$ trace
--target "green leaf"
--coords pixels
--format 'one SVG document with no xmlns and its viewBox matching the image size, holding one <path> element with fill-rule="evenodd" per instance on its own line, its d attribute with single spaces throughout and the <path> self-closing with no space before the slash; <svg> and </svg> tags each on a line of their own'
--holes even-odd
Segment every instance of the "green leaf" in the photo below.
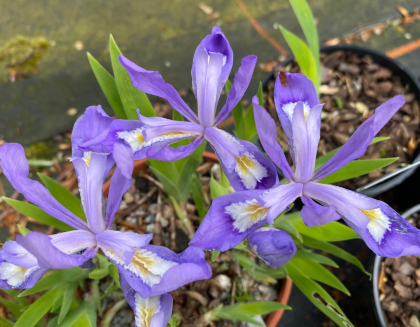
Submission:
<svg viewBox="0 0 420 327">
<path fill-rule="evenodd" d="M 84 302 L 73 310 L 71 310 L 63 321 L 56 326 L 58 327 L 97 327 L 96 320 L 97 320 L 95 306 L 92 300 L 89 300 Z"/>
<path fill-rule="evenodd" d="M 32 231 L 30 231 L 30 230 L 23 226 L 19 224 L 16 226 L 18 226 L 19 232 L 22 236 L 26 236 L 26 234 L 27 234 Z"/>
<path fill-rule="evenodd" d="M 243 106 L 240 100 L 237 105 L 231 110 L 234 120 L 235 130 L 234 132 L 235 136 L 236 136 L 241 139 L 246 139 L 247 134 L 246 132 L 246 128 L 244 118 Z M 226 95 L 228 95 L 231 89 L 232 84 L 231 84 L 229 80 L 227 80 L 225 85 L 225 89 Z"/>
<path fill-rule="evenodd" d="M 21 305 L 15 302 L 7 300 L 2 297 L 0 297 L 0 302 L 14 314 L 14 315 L 18 317 L 21 315 L 21 311 L 22 307 Z"/>
<path fill-rule="evenodd" d="M 114 280 L 118 286 L 119 288 L 120 286 L 119 277 L 118 268 L 114 265 L 116 264 L 111 263 L 111 264 L 108 268 L 111 276 Z"/>
<path fill-rule="evenodd" d="M 341 147 L 339 147 L 335 149 L 320 157 L 316 159 L 315 168 L 316 169 L 317 169 L 328 161 Z M 375 137 L 370 144 L 370 145 L 386 140 L 390 138 L 388 137 Z"/>
<path fill-rule="evenodd" d="M 293 224 L 299 233 L 313 238 L 320 241 L 333 242 L 354 239 L 360 238 L 357 233 L 350 228 L 343 224 L 338 222 L 331 222 L 327 224 L 322 226 L 312 227 L 307 227 L 303 222 L 299 212 L 296 212 L 283 216 L 287 219 Z"/>
<path fill-rule="evenodd" d="M 240 252 L 241 251 L 234 251 L 233 254 L 237 262 L 247 270 L 253 279 L 260 281 L 271 283 L 273 284 L 276 283 L 276 279 L 272 277 L 269 273 L 269 270 L 262 267 L 258 265 Z"/>
<path fill-rule="evenodd" d="M 227 177 L 222 168 L 221 166 L 220 173 L 220 184 L 224 187 L 228 189 L 229 189 L 231 185 L 228 178 Z"/>
<path fill-rule="evenodd" d="M 35 286 L 20 293 L 19 297 L 21 297 L 33 294 L 69 282 L 81 280 L 88 276 L 89 272 L 82 269 L 78 267 L 70 269 L 56 271 L 46 276 L 39 281 Z"/>
<path fill-rule="evenodd" d="M 47 292 L 39 298 L 32 304 L 28 307 L 24 313 L 20 316 L 18 320 L 13 327 L 33 327 L 52 307 L 55 302 L 61 295 L 62 289 L 60 288 L 56 288 Z"/>
<path fill-rule="evenodd" d="M 219 255 L 220 253 L 220 251 L 214 250 L 213 249 L 211 257 L 211 261 L 214 262 Z"/>
<path fill-rule="evenodd" d="M 14 323 L 12 321 L 8 320 L 5 318 L 0 316 L 0 325 L 4 327 L 13 327 Z"/>
<path fill-rule="evenodd" d="M 303 245 L 316 249 L 328 252 L 337 257 L 353 264 L 366 274 L 366 275 L 371 276 L 371 274 L 365 270 L 362 263 L 354 256 L 342 249 L 335 245 L 325 242 L 316 240 L 312 238 L 307 236 L 303 236 Z"/>
<path fill-rule="evenodd" d="M 11 199 L 12 198 L 3 197 L 4 200 L 11 206 L 21 213 L 38 221 L 47 225 L 52 226 L 56 228 L 61 230 L 66 231 L 74 230 L 75 229 L 53 217 L 46 213 L 38 207 L 32 204 L 26 203 L 22 201 Z"/>
<path fill-rule="evenodd" d="M 125 299 L 122 299 L 113 305 L 113 307 L 107 311 L 101 322 L 101 327 L 109 327 L 112 321 L 115 316 L 126 304 L 127 303 Z"/>
<path fill-rule="evenodd" d="M 178 176 L 179 172 L 176 163 L 172 161 L 168 161 L 168 162 L 149 159 L 148 161 L 152 167 L 153 167 L 157 170 L 163 175 L 167 177 L 168 179 L 174 183 L 178 182 L 177 181 Z"/>
<path fill-rule="evenodd" d="M 71 192 L 56 181 L 48 176 L 44 175 L 45 174 L 38 173 L 38 175 L 55 199 L 59 202 L 65 207 L 77 216 L 86 221 L 86 217 L 82 207 L 80 199 Z"/>
<path fill-rule="evenodd" d="M 206 214 L 208 210 L 208 207 L 204 204 L 203 197 L 203 186 L 197 174 L 198 173 L 194 173 L 191 178 L 191 183 L 190 183 L 192 195 L 197 209 L 200 220 L 202 221 Z"/>
<path fill-rule="evenodd" d="M 185 121 L 184 117 L 177 111 L 174 109 L 173 108 L 172 119 L 172 120 L 177 121 Z"/>
<path fill-rule="evenodd" d="M 251 103 L 244 116 L 244 120 L 246 132 L 247 136 L 246 135 L 246 140 L 252 143 L 255 143 L 258 137 L 257 130 L 255 122 L 253 104 Z M 257 96 L 259 99 L 259 103 L 262 107 L 264 105 L 262 97 L 263 92 L 262 89 L 262 84 L 260 81 L 259 87 L 257 92 Z"/>
<path fill-rule="evenodd" d="M 337 268 L 339 267 L 333 260 L 325 256 L 306 250 L 298 250 L 295 255 L 296 258 L 299 258 L 307 260 L 311 260 L 318 263 L 324 264 Z"/>
<path fill-rule="evenodd" d="M 210 187 L 212 199 L 214 199 L 220 196 L 224 195 L 229 194 L 229 188 L 227 188 L 218 183 L 214 178 L 212 174 L 210 182 Z"/>
<path fill-rule="evenodd" d="M 285 265 L 289 276 L 293 281 L 294 283 L 315 306 L 336 323 L 341 327 L 354 327 L 354 325 L 350 322 L 341 309 L 327 292 L 317 283 L 304 274 L 302 271 L 291 262 L 289 262 Z"/>
<path fill-rule="evenodd" d="M 115 79 L 118 90 L 127 118 L 133 120 L 137 120 L 138 118 L 136 110 L 139 109 L 140 113 L 147 117 L 157 116 L 146 94 L 142 92 L 133 86 L 131 79 L 128 73 L 119 61 L 118 58 L 122 54 L 115 41 L 112 35 L 110 37 L 110 52 L 112 65 Z"/>
<path fill-rule="evenodd" d="M 295 236 L 300 242 L 303 242 L 302 236 L 300 234 L 297 230 L 295 226 L 288 220 L 283 218 L 285 216 L 281 216 L 277 218 L 276 218 L 274 222 L 274 227 L 278 229 L 283 230 L 290 234 Z"/>
<path fill-rule="evenodd" d="M 366 174 L 377 169 L 379 169 L 389 165 L 398 160 L 398 156 L 393 158 L 378 159 L 362 160 L 356 160 L 351 162 L 339 170 L 320 181 L 320 183 L 330 184 L 349 179 Z"/>
<path fill-rule="evenodd" d="M 73 301 L 74 296 L 78 286 L 78 282 L 74 282 L 72 283 L 68 283 L 63 293 L 63 299 L 61 309 L 59 314 L 58 323 L 62 322 L 66 316 L 69 311 L 71 305 Z"/>
<path fill-rule="evenodd" d="M 293 265 L 294 265 L 307 275 L 308 277 L 337 289 L 349 296 L 351 295 L 348 290 L 341 282 L 338 278 L 322 265 L 314 261 L 301 259 L 295 256 L 291 261 Z"/>
<path fill-rule="evenodd" d="M 28 165 L 34 167 L 49 167 L 53 166 L 54 162 L 52 160 L 36 159 L 28 159 Z"/>
<path fill-rule="evenodd" d="M 174 197 L 175 199 L 180 200 L 180 192 L 175 184 L 168 178 L 154 167 L 150 165 L 150 168 L 161 183 L 162 183 L 165 190 L 169 195 Z"/>
<path fill-rule="evenodd" d="M 318 77 L 317 82 L 315 84 L 317 91 L 319 86 L 320 80 L 320 55 L 319 42 L 317 30 L 312 12 L 308 4 L 305 0 L 289 0 L 289 4 L 290 3 L 296 16 L 303 31 L 313 57 L 314 59 L 315 67 Z"/>
<path fill-rule="evenodd" d="M 96 78 L 104 94 L 112 108 L 117 117 L 121 119 L 127 119 L 127 116 L 124 110 L 115 80 L 113 76 L 89 53 L 87 53 L 89 62 Z"/>
<path fill-rule="evenodd" d="M 204 140 L 196 149 L 192 154 L 187 157 L 187 159 L 182 167 L 179 172 L 176 185 L 180 193 L 181 202 L 186 202 L 189 196 L 190 192 L 190 186 L 191 176 L 195 173 L 198 166 L 202 159 L 204 150 L 206 146 L 206 142 Z"/>
<path fill-rule="evenodd" d="M 318 78 L 318 74 L 316 70 L 316 65 L 314 57 L 311 51 L 304 41 L 294 34 L 282 26 L 280 26 L 281 32 L 297 61 L 301 69 L 303 74 L 307 76 L 316 86 L 319 85 Z"/>
</svg>

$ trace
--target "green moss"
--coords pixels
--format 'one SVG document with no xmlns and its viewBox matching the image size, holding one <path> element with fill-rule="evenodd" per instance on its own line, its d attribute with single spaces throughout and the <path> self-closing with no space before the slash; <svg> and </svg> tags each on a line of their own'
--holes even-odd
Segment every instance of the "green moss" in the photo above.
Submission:
<svg viewBox="0 0 420 327">
<path fill-rule="evenodd" d="M 48 141 L 39 142 L 29 146 L 25 147 L 25 153 L 27 158 L 30 159 L 49 159 L 53 158 L 56 152 L 56 150 L 54 146 L 54 142 L 51 140 L 46 140 Z"/>
<path fill-rule="evenodd" d="M 32 74 L 35 72 L 35 68 L 41 61 L 50 46 L 48 41 L 45 37 L 33 38 L 29 38 L 19 35 L 5 44 L 0 50 L 0 61 L 5 63 L 7 68 L 14 69 L 21 74 Z"/>
</svg>

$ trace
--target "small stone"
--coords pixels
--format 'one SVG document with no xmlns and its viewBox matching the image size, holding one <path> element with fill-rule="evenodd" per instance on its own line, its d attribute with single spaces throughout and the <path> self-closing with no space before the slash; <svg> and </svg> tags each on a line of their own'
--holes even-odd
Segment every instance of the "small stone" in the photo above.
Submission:
<svg viewBox="0 0 420 327">
<path fill-rule="evenodd" d="M 126 209 L 128 207 L 125 201 L 122 201 L 120 205 L 119 209 L 122 210 Z"/>
<path fill-rule="evenodd" d="M 155 215 L 157 212 L 157 204 L 155 203 L 148 206 L 148 212 L 151 214 Z"/>
<path fill-rule="evenodd" d="M 220 296 L 220 292 L 216 286 L 212 285 L 211 285 L 208 290 L 209 295 L 213 298 L 216 299 Z"/>
<path fill-rule="evenodd" d="M 147 224 L 151 224 L 155 222 L 156 216 L 154 215 L 148 215 L 144 220 Z"/>
<path fill-rule="evenodd" d="M 385 311 L 392 312 L 396 312 L 399 308 L 399 307 L 396 302 L 392 301 L 393 302 L 386 303 L 382 303 L 382 306 Z"/>
<path fill-rule="evenodd" d="M 76 115 L 78 111 L 76 108 L 71 108 L 67 110 L 67 115 L 72 116 Z"/>
<path fill-rule="evenodd" d="M 123 195 L 123 197 L 124 201 L 128 204 L 130 204 L 134 202 L 134 197 L 131 193 L 127 192 Z"/>
<path fill-rule="evenodd" d="M 135 224 L 137 223 L 137 219 L 136 217 L 128 216 L 125 220 L 130 223 L 134 223 Z"/>
<path fill-rule="evenodd" d="M 406 299 L 412 299 L 413 297 L 412 289 L 403 285 L 400 281 L 397 281 L 394 286 L 394 288 L 397 292 L 400 297 Z"/>
<path fill-rule="evenodd" d="M 419 319 L 416 315 L 412 315 L 410 318 L 409 322 L 409 326 L 412 327 L 420 327 L 420 323 Z"/>
<path fill-rule="evenodd" d="M 172 212 L 169 206 L 165 204 L 163 208 L 163 217 L 166 219 L 170 219 L 171 217 Z"/>
<path fill-rule="evenodd" d="M 139 208 L 135 211 L 134 210 L 135 215 L 139 217 L 143 217 L 146 216 L 146 211 L 142 208 L 141 207 Z"/>
<path fill-rule="evenodd" d="M 392 273 L 392 279 L 395 281 L 399 281 L 405 286 L 410 287 L 411 285 L 411 281 L 412 281 L 411 277 L 398 272 L 396 273 Z"/>
<path fill-rule="evenodd" d="M 415 272 L 415 268 L 408 262 L 407 261 L 402 264 L 401 265 L 398 269 L 398 271 L 406 275 L 411 275 Z"/>
<path fill-rule="evenodd" d="M 258 289 L 262 294 L 261 295 L 261 300 L 266 301 L 275 301 L 277 298 L 278 293 L 277 292 L 275 289 L 269 286 L 265 285 L 260 285 L 259 284 Z"/>
<path fill-rule="evenodd" d="M 420 311 L 420 302 L 416 301 L 408 301 L 406 304 L 411 310 L 416 311 Z"/>
<path fill-rule="evenodd" d="M 168 226 L 169 225 L 169 221 L 166 219 L 162 217 L 161 217 L 160 221 L 161 223 L 161 227 L 164 228 Z"/>
<path fill-rule="evenodd" d="M 146 226 L 146 233 L 153 233 L 154 231 L 154 224 L 150 224 Z"/>
<path fill-rule="evenodd" d="M 211 283 L 219 289 L 219 290 L 224 291 L 228 291 L 231 289 L 232 285 L 231 279 L 227 276 L 222 274 L 220 274 L 211 279 Z"/>
</svg>

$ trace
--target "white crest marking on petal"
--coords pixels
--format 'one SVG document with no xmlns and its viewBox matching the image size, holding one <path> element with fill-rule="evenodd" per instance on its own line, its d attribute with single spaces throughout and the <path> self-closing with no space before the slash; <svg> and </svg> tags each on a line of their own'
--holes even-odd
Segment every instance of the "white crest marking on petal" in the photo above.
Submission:
<svg viewBox="0 0 420 327">
<path fill-rule="evenodd" d="M 144 249 L 134 249 L 135 253 L 132 260 L 129 265 L 125 265 L 123 258 L 118 255 L 114 252 L 109 250 L 105 250 L 105 255 L 119 264 L 124 266 L 124 270 L 125 269 L 130 271 L 140 278 L 143 282 L 149 286 L 152 286 L 159 283 L 166 271 L 175 266 L 179 264 L 178 263 L 165 260 L 160 257 L 156 254 L 152 252 L 148 251 Z"/>
<path fill-rule="evenodd" d="M 295 107 L 296 106 L 298 102 L 293 102 L 291 103 L 283 104 L 282 109 L 288 116 L 291 122 L 292 120 L 292 119 Z M 309 106 L 310 105 L 306 102 L 304 102 L 304 113 L 306 120 L 308 117 L 309 113 L 311 109 Z"/>
<path fill-rule="evenodd" d="M 376 242 L 380 245 L 386 231 L 391 231 L 391 226 L 390 228 L 391 223 L 389 218 L 382 212 L 380 208 L 368 210 L 359 209 L 364 215 L 368 217 L 370 221 L 367 226 L 368 230 Z"/>
<path fill-rule="evenodd" d="M 130 131 L 122 131 L 117 133 L 119 139 L 122 139 L 129 143 L 134 153 L 135 152 L 139 151 L 143 148 L 151 145 L 156 142 L 168 140 L 173 139 L 177 139 L 181 136 L 182 137 L 190 137 L 197 136 L 196 134 L 174 131 L 176 132 L 170 132 L 154 138 L 148 141 L 145 141 L 144 137 L 142 132 L 144 128 L 140 128 Z"/>
<path fill-rule="evenodd" d="M 268 176 L 268 172 L 264 166 L 260 164 L 252 154 L 247 152 L 240 156 L 235 156 L 236 164 L 235 171 L 239 176 L 246 189 L 250 190 L 255 188 L 258 182 L 259 182 L 264 178 Z"/>
<path fill-rule="evenodd" d="M 223 56 L 223 65 L 221 66 L 224 66 L 226 64 L 227 60 L 227 56 L 226 56 L 222 54 Z M 210 62 L 210 54 L 214 53 L 215 54 L 220 54 L 222 53 L 213 52 L 209 52 L 208 59 L 208 65 Z"/>
<path fill-rule="evenodd" d="M 17 288 L 23 284 L 31 274 L 41 268 L 37 266 L 29 268 L 23 268 L 12 264 L 8 262 L 2 262 L 0 265 L 0 279 L 5 280 L 12 288 Z"/>
<path fill-rule="evenodd" d="M 136 326 L 143 327 L 150 327 L 152 318 L 155 314 L 159 313 L 161 308 L 160 301 L 161 296 L 155 296 L 147 298 L 142 298 L 137 292 L 135 295 L 135 314 Z"/>
<path fill-rule="evenodd" d="M 87 152 L 83 152 L 83 156 L 82 158 L 86 163 L 88 167 L 90 165 L 91 155 L 92 157 L 92 152 L 90 151 L 85 151 Z"/>
<path fill-rule="evenodd" d="M 265 219 L 267 212 L 270 208 L 266 208 L 261 206 L 256 199 L 239 203 L 233 203 L 225 208 L 225 213 L 229 214 L 232 218 L 234 220 L 233 225 L 234 229 L 236 229 L 241 233 L 245 231 L 261 220 Z"/>
</svg>

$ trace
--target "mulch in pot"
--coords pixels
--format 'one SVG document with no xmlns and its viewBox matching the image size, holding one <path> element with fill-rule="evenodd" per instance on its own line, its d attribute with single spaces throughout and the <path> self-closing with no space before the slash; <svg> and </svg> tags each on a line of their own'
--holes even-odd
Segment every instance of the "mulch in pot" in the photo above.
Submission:
<svg viewBox="0 0 420 327">
<path fill-rule="evenodd" d="M 387 136 L 391 139 L 369 146 L 362 159 L 371 159 L 395 157 L 400 157 L 394 164 L 349 181 L 342 181 L 339 185 L 353 190 L 369 182 L 377 179 L 383 175 L 411 162 L 420 139 L 420 108 L 414 94 L 408 85 L 403 85 L 399 77 L 394 75 L 389 69 L 376 64 L 369 55 L 359 57 L 351 52 L 337 51 L 330 54 L 321 54 L 322 76 L 322 81 L 320 89 L 320 103 L 325 103 L 321 118 L 321 138 L 318 148 L 318 156 L 322 155 L 344 144 L 359 126 L 374 113 L 375 108 L 396 95 L 400 94 L 404 95 L 406 103 L 393 117 L 387 125 L 376 136 Z M 277 139 L 281 146 L 287 148 L 287 141 L 277 117 L 274 102 L 274 79 L 268 82 L 267 89 L 264 94 L 264 105 L 276 121 L 278 128 L 278 135 Z M 295 60 L 288 65 L 275 67 L 275 76 L 280 71 L 301 72 Z"/>
<path fill-rule="evenodd" d="M 396 258 L 387 258 L 383 260 L 379 276 L 379 280 L 380 302 L 387 319 L 389 327 L 412 326 L 420 326 L 419 318 L 420 316 L 420 262 L 418 257 L 414 256 L 407 256 Z M 420 214 L 418 212 L 406 220 L 418 228 L 420 227 Z"/>
</svg>

